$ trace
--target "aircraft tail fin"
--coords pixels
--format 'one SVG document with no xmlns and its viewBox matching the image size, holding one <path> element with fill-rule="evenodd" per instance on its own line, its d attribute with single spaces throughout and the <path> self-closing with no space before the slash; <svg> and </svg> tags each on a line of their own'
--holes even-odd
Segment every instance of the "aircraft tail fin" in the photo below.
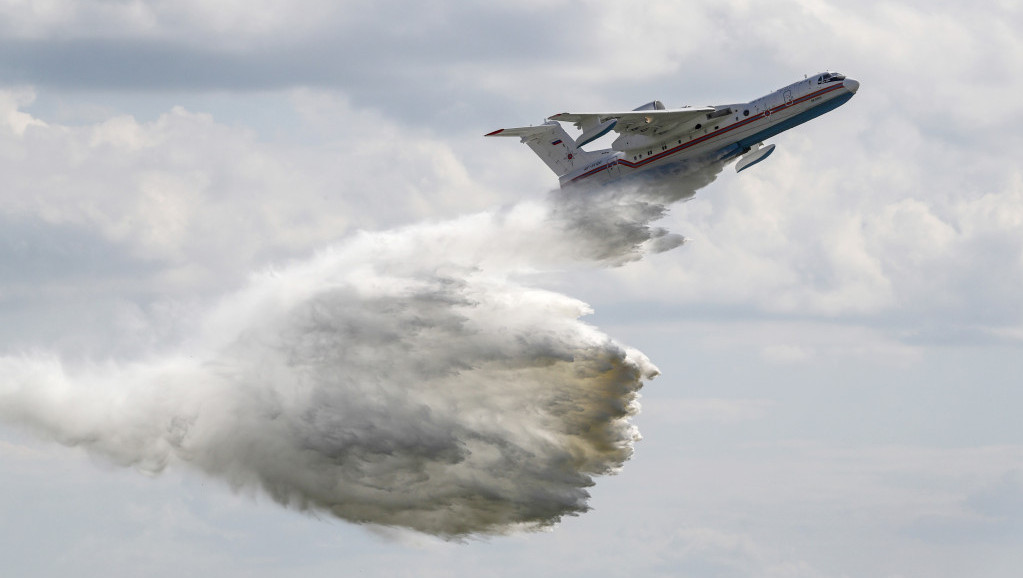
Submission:
<svg viewBox="0 0 1023 578">
<path fill-rule="evenodd" d="M 484 136 L 517 136 L 535 152 L 556 175 L 560 177 L 576 169 L 580 168 L 594 156 L 600 154 L 581 150 L 558 122 L 554 121 L 549 121 L 537 126 L 500 129 Z"/>
</svg>

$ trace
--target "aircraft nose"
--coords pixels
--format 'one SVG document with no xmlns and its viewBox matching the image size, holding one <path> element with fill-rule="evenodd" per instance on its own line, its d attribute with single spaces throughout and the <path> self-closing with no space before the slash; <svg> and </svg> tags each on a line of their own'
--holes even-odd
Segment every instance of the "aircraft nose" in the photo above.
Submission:
<svg viewBox="0 0 1023 578">
<path fill-rule="evenodd" d="M 846 78 L 843 82 L 843 86 L 851 92 L 856 93 L 860 85 L 859 82 L 850 78 Z"/>
</svg>

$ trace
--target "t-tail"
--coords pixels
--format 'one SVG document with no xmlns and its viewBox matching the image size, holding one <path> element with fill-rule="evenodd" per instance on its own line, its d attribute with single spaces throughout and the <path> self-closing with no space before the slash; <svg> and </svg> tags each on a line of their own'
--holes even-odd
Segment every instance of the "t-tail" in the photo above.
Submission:
<svg viewBox="0 0 1023 578">
<path fill-rule="evenodd" d="M 573 171 L 581 168 L 589 162 L 603 154 L 599 152 L 589 152 L 581 149 L 557 121 L 548 121 L 541 125 L 526 127 L 499 129 L 484 136 L 496 136 L 520 137 L 522 142 L 528 145 L 559 178 Z"/>
</svg>

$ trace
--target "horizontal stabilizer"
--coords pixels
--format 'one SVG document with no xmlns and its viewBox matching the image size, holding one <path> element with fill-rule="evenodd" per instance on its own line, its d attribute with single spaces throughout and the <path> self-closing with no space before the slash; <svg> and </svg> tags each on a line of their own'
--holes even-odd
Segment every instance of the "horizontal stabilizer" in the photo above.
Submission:
<svg viewBox="0 0 1023 578">
<path fill-rule="evenodd" d="M 548 125 L 539 125 L 541 126 L 519 127 L 515 128 L 499 129 L 483 136 L 491 136 L 522 137 L 524 138 L 550 133 L 552 128 Z"/>
<path fill-rule="evenodd" d="M 538 126 L 509 128 L 496 130 L 483 136 L 499 136 L 520 137 L 522 142 L 528 145 L 554 173 L 560 177 L 582 166 L 597 157 L 599 153 L 592 153 L 581 150 L 560 124 L 554 121 L 548 121 Z"/>
</svg>

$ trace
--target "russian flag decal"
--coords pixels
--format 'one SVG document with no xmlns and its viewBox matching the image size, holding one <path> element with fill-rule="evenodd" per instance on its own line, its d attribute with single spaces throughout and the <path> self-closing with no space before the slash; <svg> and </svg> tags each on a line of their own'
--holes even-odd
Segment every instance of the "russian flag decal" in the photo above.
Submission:
<svg viewBox="0 0 1023 578">
<path fill-rule="evenodd" d="M 561 144 L 563 141 L 560 139 L 551 143 L 552 146 L 555 145 Z"/>
</svg>

